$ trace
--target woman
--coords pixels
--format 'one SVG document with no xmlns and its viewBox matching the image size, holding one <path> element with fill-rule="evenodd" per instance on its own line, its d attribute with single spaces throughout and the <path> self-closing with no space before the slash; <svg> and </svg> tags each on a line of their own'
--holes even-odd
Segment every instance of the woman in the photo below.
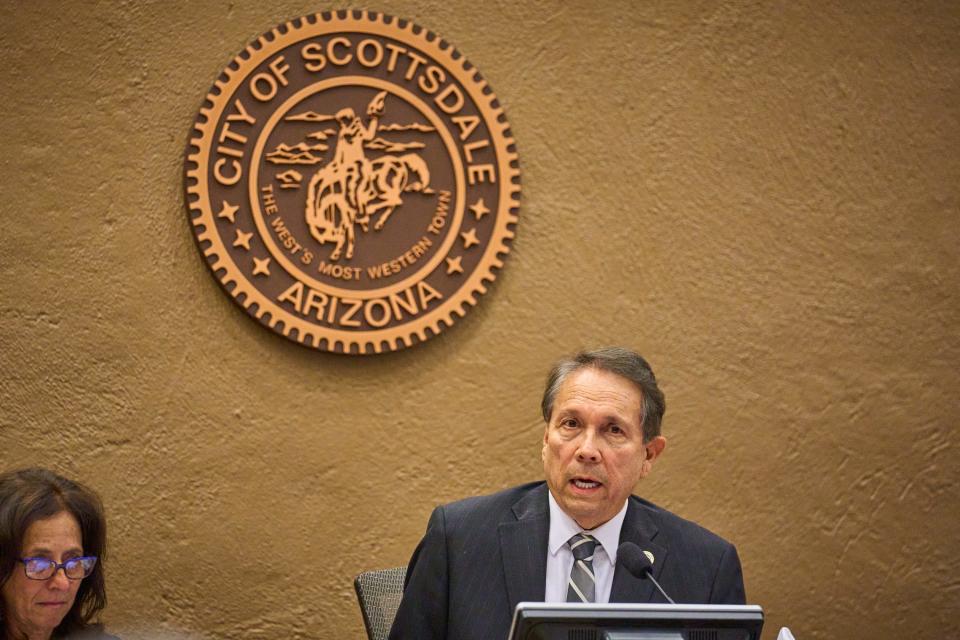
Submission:
<svg viewBox="0 0 960 640">
<path fill-rule="evenodd" d="M 106 525 L 100 500 L 91 490 L 45 469 L 29 468 L 0 474 L 0 640 L 48 640 L 52 638 L 111 638 L 102 632 L 101 626 L 92 623 L 106 603 L 103 563 L 105 552 Z"/>
</svg>

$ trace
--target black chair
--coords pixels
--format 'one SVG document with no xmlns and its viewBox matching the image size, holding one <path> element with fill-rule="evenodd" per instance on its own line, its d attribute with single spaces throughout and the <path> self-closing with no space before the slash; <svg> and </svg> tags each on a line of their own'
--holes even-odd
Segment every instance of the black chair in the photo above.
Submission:
<svg viewBox="0 0 960 640">
<path fill-rule="evenodd" d="M 402 596 L 406 567 L 366 571 L 356 577 L 354 584 L 369 640 L 387 640 L 392 625 Z"/>
</svg>

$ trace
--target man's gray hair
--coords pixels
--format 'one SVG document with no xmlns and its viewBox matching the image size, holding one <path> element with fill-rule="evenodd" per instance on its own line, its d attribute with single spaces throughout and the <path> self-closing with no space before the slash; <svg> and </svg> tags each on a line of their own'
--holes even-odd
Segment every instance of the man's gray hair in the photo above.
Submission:
<svg viewBox="0 0 960 640">
<path fill-rule="evenodd" d="M 548 375 L 541 405 L 544 420 L 549 423 L 552 413 L 554 402 L 561 386 L 569 375 L 581 369 L 592 368 L 609 372 L 622 377 L 635 384 L 641 393 L 642 404 L 640 416 L 644 442 L 648 442 L 653 438 L 660 435 L 662 418 L 666 409 L 664 395 L 660 390 L 651 367 L 643 357 L 633 351 L 619 347 L 607 347 L 590 351 L 583 351 L 571 357 L 563 359 L 556 363 Z"/>
</svg>

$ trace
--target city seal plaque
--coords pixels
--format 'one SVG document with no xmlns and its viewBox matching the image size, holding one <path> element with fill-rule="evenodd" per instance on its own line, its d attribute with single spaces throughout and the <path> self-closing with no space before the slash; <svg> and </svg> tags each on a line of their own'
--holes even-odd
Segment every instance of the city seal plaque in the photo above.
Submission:
<svg viewBox="0 0 960 640">
<path fill-rule="evenodd" d="M 258 38 L 234 59 L 217 79 L 196 119 L 185 162 L 185 189 L 190 221 L 201 253 L 224 289 L 252 316 L 278 333 L 307 346 L 336 353 L 365 354 L 396 350 L 423 342 L 452 324 L 473 306 L 503 265 L 517 222 L 520 181 L 515 147 L 502 108 L 481 75 L 449 43 L 412 23 L 373 12 L 343 11 L 309 16 L 281 25 Z"/>
</svg>

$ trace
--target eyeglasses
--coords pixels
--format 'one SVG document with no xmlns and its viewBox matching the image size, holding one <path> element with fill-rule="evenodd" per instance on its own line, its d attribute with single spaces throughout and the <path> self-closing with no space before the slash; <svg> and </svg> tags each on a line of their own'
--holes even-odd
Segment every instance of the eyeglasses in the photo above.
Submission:
<svg viewBox="0 0 960 640">
<path fill-rule="evenodd" d="M 50 559 L 39 557 L 33 557 L 23 558 L 19 560 L 23 564 L 26 577 L 35 580 L 46 580 L 54 576 L 59 569 L 63 568 L 67 578 L 73 580 L 79 580 L 89 576 L 93 571 L 98 559 L 96 556 L 74 557 L 60 564 Z"/>
</svg>

